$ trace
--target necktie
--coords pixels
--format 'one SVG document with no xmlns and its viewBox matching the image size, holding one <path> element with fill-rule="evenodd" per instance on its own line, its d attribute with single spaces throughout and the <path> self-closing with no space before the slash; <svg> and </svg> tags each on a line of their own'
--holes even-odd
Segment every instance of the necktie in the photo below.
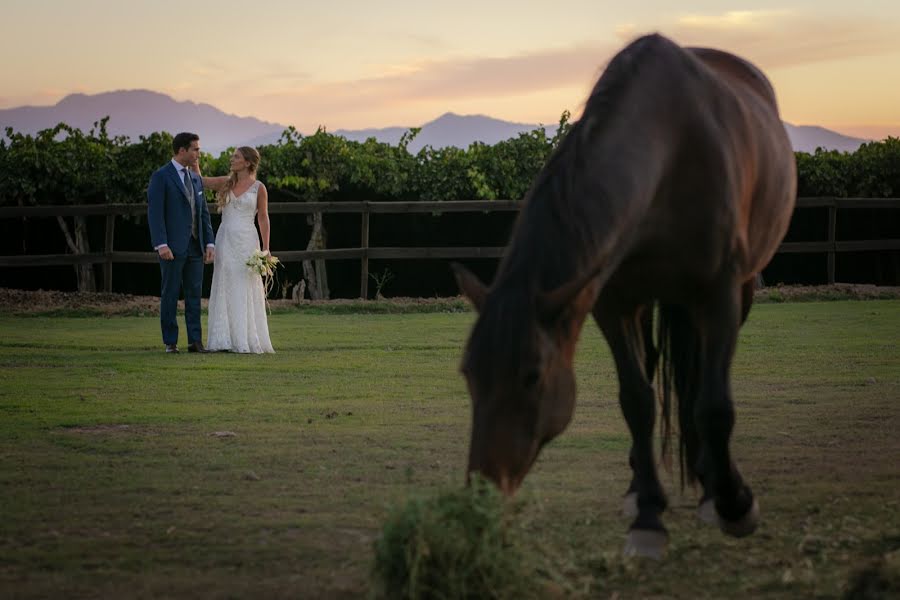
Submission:
<svg viewBox="0 0 900 600">
<path fill-rule="evenodd" d="M 197 236 L 196 209 L 192 180 L 186 167 L 183 171 L 185 188 L 187 192 L 192 215 L 192 219 L 191 228 L 192 236 L 196 238 Z"/>
</svg>

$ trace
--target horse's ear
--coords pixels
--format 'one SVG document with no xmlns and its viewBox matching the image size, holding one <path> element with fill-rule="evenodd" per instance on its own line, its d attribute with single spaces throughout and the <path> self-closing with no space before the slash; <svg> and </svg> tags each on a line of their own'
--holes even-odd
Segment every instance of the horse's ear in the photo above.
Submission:
<svg viewBox="0 0 900 600">
<path fill-rule="evenodd" d="M 599 291 L 600 283 L 598 276 L 601 269 L 597 268 L 582 276 L 574 279 L 548 292 L 543 292 L 538 295 L 537 300 L 538 313 L 542 321 L 546 323 L 553 323 L 562 315 L 566 308 L 572 306 L 577 314 L 585 314 L 591 309 Z"/>
<path fill-rule="evenodd" d="M 465 296 L 472 302 L 477 311 L 481 311 L 487 295 L 487 288 L 474 274 L 459 263 L 452 262 L 451 266 L 461 292 Z"/>
</svg>

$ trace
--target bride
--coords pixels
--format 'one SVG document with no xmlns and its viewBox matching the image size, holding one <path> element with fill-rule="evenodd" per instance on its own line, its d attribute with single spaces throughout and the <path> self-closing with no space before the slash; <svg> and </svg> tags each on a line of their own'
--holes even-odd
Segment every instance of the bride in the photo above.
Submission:
<svg viewBox="0 0 900 600">
<path fill-rule="evenodd" d="M 219 177 L 202 177 L 203 187 L 217 192 L 217 205 L 222 218 L 216 237 L 216 252 L 209 304 L 208 337 L 207 350 L 212 351 L 227 351 L 243 353 L 273 353 L 267 322 L 265 289 L 261 276 L 245 265 L 253 252 L 260 249 L 260 235 L 262 239 L 262 251 L 269 252 L 270 225 L 267 208 L 267 189 L 256 177 L 261 157 L 255 148 L 245 146 L 236 149 L 230 159 L 231 175 Z M 259 225 L 259 236 L 254 223 L 254 215 Z"/>
</svg>

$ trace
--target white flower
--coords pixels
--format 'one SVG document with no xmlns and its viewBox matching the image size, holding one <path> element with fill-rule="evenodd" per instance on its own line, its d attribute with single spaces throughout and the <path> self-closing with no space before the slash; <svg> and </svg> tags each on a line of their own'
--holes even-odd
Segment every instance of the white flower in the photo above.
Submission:
<svg viewBox="0 0 900 600">
<path fill-rule="evenodd" d="M 271 255 L 268 250 L 264 251 L 256 250 L 251 255 L 245 263 L 251 271 L 256 273 L 268 281 L 274 274 L 277 267 L 280 263 L 279 259 Z"/>
<path fill-rule="evenodd" d="M 264 291 L 267 307 L 268 305 L 268 296 L 274 286 L 275 272 L 278 266 L 281 264 L 278 258 L 271 255 L 268 250 L 265 251 L 255 250 L 245 263 L 251 272 L 258 274 L 262 279 L 264 286 Z"/>
</svg>

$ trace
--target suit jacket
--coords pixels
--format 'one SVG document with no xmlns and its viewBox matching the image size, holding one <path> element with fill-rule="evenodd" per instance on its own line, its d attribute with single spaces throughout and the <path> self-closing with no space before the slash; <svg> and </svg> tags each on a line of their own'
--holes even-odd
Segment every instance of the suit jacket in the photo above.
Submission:
<svg viewBox="0 0 900 600">
<path fill-rule="evenodd" d="M 192 217 L 190 204 L 183 180 L 178 175 L 178 169 L 170 162 L 152 174 L 148 188 L 148 221 L 151 238 L 151 245 L 155 248 L 163 244 L 167 245 L 175 255 L 186 255 L 191 237 Z M 214 243 L 214 238 L 209 211 L 202 187 L 202 181 L 196 173 L 188 171 L 193 183 L 197 215 L 198 237 L 202 248 Z"/>
</svg>

